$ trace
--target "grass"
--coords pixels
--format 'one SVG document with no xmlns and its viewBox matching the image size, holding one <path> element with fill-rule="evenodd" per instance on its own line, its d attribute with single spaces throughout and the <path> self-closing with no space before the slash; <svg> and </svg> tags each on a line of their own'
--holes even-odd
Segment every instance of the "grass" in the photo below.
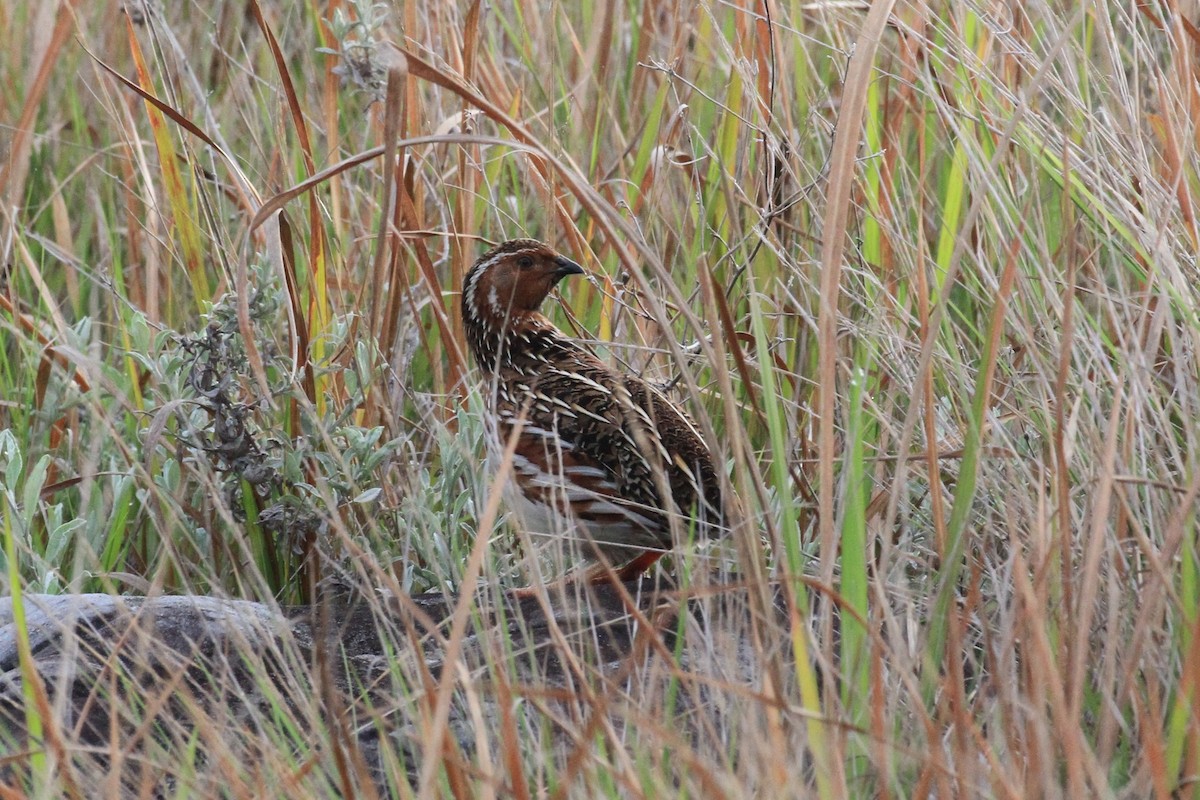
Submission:
<svg viewBox="0 0 1200 800">
<path fill-rule="evenodd" d="M 617 365 L 673 385 L 720 456 L 741 510 L 728 543 L 682 551 L 671 566 L 699 597 L 746 585 L 750 613 L 702 613 L 621 682 L 579 666 L 574 695 L 550 703 L 532 686 L 510 685 L 502 635 L 490 660 L 403 700 L 372 724 L 417 718 L 422 768 L 411 788 L 396 757 L 388 781 L 397 795 L 701 796 L 1200 797 L 1197 497 L 1200 300 L 1197 288 L 1196 30 L 1175 5 L 922 4 L 758 3 L 411 3 L 368 11 L 368 4 L 180 3 L 116 18 L 109 6 L 0 1 L 0 192 L 0 465 L 5 592 L 201 593 L 279 603 L 305 602 L 328 571 L 363 587 L 412 592 L 521 585 L 535 557 L 508 528 L 481 459 L 480 402 L 456 311 L 460 279 L 486 243 L 529 234 L 552 241 L 591 271 L 553 303 L 552 317 Z M 337 725 L 326 725 L 315 692 L 312 709 L 281 705 L 251 733 L 231 717 L 143 755 L 170 769 L 178 791 L 255 797 L 260 785 L 321 794 L 346 790 Z M 27 691 L 27 720 L 49 743 L 23 761 L 20 790 L 47 797 L 70 793 L 92 764 Z M 442 735 L 457 707 L 467 708 L 469 752 L 447 755 Z M 397 630 L 397 685 L 422 685 Z M 484 629 L 464 601 L 450 643 Z M 786 614 L 763 614 L 781 586 Z M 117 758 L 101 786 L 123 785 Z"/>
</svg>

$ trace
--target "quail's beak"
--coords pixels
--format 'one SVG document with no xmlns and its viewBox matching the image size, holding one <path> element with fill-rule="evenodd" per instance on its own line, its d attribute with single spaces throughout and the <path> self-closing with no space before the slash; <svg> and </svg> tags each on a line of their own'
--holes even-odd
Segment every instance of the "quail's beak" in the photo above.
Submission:
<svg viewBox="0 0 1200 800">
<path fill-rule="evenodd" d="M 577 263 L 563 256 L 558 256 L 554 262 L 557 268 L 555 272 L 555 278 L 560 280 L 565 277 L 570 275 L 585 274 L 584 269 Z"/>
</svg>

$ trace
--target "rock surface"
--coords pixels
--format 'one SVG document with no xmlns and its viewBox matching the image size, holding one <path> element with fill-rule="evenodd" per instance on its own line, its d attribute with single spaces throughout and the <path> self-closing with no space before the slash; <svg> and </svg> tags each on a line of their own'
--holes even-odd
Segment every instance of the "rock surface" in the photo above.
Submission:
<svg viewBox="0 0 1200 800">
<path fill-rule="evenodd" d="M 24 780 L 22 753 L 40 749 L 29 735 L 32 710 L 39 710 L 45 750 L 82 784 L 92 775 L 120 793 L 171 794 L 179 781 L 198 782 L 221 794 L 219 763 L 264 758 L 279 750 L 312 748 L 315 762 L 328 767 L 330 790 L 342 794 L 368 784 L 391 795 L 400 781 L 419 781 L 429 753 L 429 729 L 442 693 L 451 696 L 444 727 L 450 736 L 434 755 L 468 764 L 481 738 L 500 741 L 531 721 L 511 718 L 514 709 L 555 719 L 553 734 L 572 742 L 576 735 L 564 721 L 587 716 L 572 704 L 599 682 L 625 679 L 656 659 L 669 658 L 678 620 L 671 597 L 632 584 L 594 588 L 568 599 L 563 592 L 552 602 L 502 595 L 496 603 L 478 600 L 464 620 L 454 655 L 449 650 L 457 599 L 436 594 L 402 598 L 334 592 L 314 607 L 283 609 L 253 602 L 191 596 L 25 595 L 23 599 L 33 666 L 39 680 L 26 688 L 11 597 L 0 599 L 0 780 Z M 537 702 L 513 700 L 535 686 Z M 187 753 L 182 765 L 170 760 Z"/>
</svg>

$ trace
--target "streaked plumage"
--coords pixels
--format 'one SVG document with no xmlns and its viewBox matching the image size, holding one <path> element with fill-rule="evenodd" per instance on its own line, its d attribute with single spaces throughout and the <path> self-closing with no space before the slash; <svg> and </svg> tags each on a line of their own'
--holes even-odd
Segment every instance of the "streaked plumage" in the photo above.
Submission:
<svg viewBox="0 0 1200 800">
<path fill-rule="evenodd" d="M 637 377 L 618 373 L 554 326 L 537 308 L 562 277 L 584 272 L 578 265 L 536 240 L 520 239 L 506 242 L 479 258 L 464 280 L 461 309 L 469 346 L 484 376 L 492 453 L 501 452 L 515 428 L 519 430 L 512 469 L 521 520 L 534 533 L 562 533 L 565 520 L 579 537 L 594 544 L 626 579 L 641 572 L 674 544 L 668 514 L 682 513 L 681 526 L 686 532 L 694 519 L 700 537 L 714 536 L 721 519 L 721 501 L 711 455 L 690 418 L 660 392 Z M 659 489 L 666 487 L 670 501 Z"/>
</svg>

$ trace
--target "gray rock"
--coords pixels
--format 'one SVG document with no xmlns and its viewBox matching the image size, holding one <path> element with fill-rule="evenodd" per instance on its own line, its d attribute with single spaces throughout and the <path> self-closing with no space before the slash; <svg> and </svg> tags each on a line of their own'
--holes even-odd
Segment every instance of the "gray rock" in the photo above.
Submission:
<svg viewBox="0 0 1200 800">
<path fill-rule="evenodd" d="M 433 595 L 404 598 L 328 590 L 319 605 L 286 610 L 254 602 L 190 596 L 24 595 L 24 603 L 34 669 L 50 713 L 43 719 L 45 751 L 70 763 L 65 781 L 118 781 L 120 792 L 170 795 L 182 780 L 201 793 L 223 794 L 228 761 L 246 765 L 291 749 L 299 762 L 313 765 L 304 782 L 307 792 L 356 793 L 368 783 L 385 794 L 396 793 L 398 782 L 420 779 L 429 716 L 444 670 L 456 598 Z M 561 592 L 551 603 L 505 595 L 474 603 L 456 661 L 447 729 L 462 763 L 469 763 L 481 735 L 500 742 L 515 729 L 552 719 L 553 736 L 567 746 L 579 740 L 569 721 L 586 716 L 574 699 L 591 686 L 626 678 L 671 654 L 678 618 L 670 598 L 632 585 L 590 588 L 586 593 Z M 25 781 L 24 759 L 1 756 L 39 748 L 28 736 L 28 712 L 11 597 L 0 599 L 0 781 Z M 533 704 L 514 700 L 514 687 L 539 687 L 538 722 L 531 719 Z M 656 628 L 658 637 L 639 636 L 639 625 Z"/>
</svg>

